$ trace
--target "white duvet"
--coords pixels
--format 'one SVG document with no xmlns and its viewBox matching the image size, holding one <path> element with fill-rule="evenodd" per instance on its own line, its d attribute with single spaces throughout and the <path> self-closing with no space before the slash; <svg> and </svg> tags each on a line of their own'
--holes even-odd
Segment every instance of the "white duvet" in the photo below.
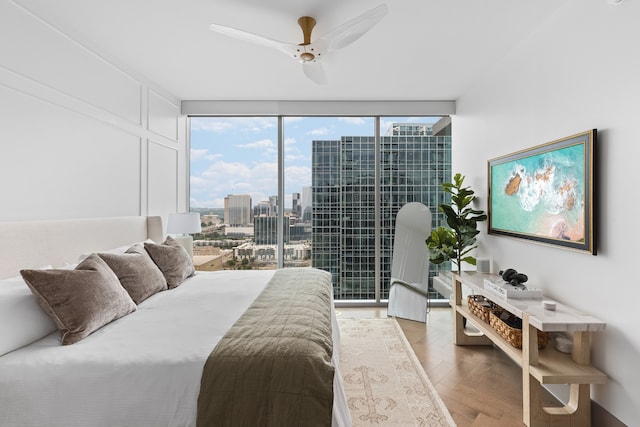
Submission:
<svg viewBox="0 0 640 427">
<path fill-rule="evenodd" d="M 33 344 L 0 357 L 0 427 L 42 426 L 81 427 L 130 427 L 195 426 L 196 408 L 202 370 L 205 360 L 220 339 L 258 295 L 273 275 L 275 270 L 259 271 L 242 271 L 199 272 L 177 288 L 156 294 L 139 305 L 136 311 L 104 327 L 78 343 L 68 346 L 60 346 L 57 331 Z M 333 426 L 351 425 L 339 372 L 336 368 Z M 334 316 L 334 364 L 338 355 L 337 328 Z"/>
</svg>

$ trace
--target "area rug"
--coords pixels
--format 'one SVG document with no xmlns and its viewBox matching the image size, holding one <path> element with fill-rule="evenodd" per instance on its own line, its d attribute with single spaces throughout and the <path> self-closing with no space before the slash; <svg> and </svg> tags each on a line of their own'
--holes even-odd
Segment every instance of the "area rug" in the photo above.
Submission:
<svg viewBox="0 0 640 427">
<path fill-rule="evenodd" d="M 340 364 L 346 393 L 354 427 L 367 426 L 388 426 L 399 427 L 412 426 L 429 427 L 436 426 L 455 427 L 455 423 L 415 355 L 397 322 L 392 318 L 358 319 L 339 318 L 340 334 Z"/>
</svg>

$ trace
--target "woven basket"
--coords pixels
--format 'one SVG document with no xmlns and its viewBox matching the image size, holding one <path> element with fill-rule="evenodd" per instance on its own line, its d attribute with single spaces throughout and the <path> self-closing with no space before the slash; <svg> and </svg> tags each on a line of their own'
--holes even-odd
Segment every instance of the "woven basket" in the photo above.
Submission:
<svg viewBox="0 0 640 427">
<path fill-rule="evenodd" d="M 522 348 L 522 330 L 521 319 L 514 315 L 503 310 L 499 309 L 490 311 L 490 325 L 508 342 L 514 347 L 518 348 Z M 549 338 L 549 333 L 540 331 L 538 329 L 537 334 L 538 348 L 541 349 L 547 345 Z M 501 319 L 503 313 L 508 313 L 509 317 L 505 321 Z"/>
<path fill-rule="evenodd" d="M 485 297 L 481 295 L 469 295 L 467 299 L 469 308 L 472 314 L 482 319 L 485 323 L 490 323 L 490 311 L 497 309 L 502 309 L 502 308 Z"/>
</svg>

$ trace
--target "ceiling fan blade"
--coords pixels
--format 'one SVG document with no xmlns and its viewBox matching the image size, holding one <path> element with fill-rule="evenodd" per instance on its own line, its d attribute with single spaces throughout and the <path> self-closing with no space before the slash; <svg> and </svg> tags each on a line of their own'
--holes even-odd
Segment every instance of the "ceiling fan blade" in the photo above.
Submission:
<svg viewBox="0 0 640 427">
<path fill-rule="evenodd" d="M 319 62 L 304 62 L 302 66 L 304 74 L 311 80 L 318 84 L 323 85 L 328 83 L 322 64 Z"/>
<path fill-rule="evenodd" d="M 342 24 L 320 37 L 320 39 L 326 41 L 329 51 L 340 49 L 345 47 L 355 41 L 377 24 L 388 12 L 388 8 L 385 3 L 378 6 Z"/>
<path fill-rule="evenodd" d="M 279 50 L 291 56 L 296 50 L 296 45 L 295 45 L 245 31 L 217 24 L 211 24 L 209 27 L 210 30 L 227 36 L 261 45 Z"/>
</svg>

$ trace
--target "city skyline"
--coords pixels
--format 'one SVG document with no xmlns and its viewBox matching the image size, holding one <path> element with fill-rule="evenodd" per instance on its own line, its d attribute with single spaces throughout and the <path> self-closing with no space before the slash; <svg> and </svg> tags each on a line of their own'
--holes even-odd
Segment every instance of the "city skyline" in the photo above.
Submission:
<svg viewBox="0 0 640 427">
<path fill-rule="evenodd" d="M 277 117 L 195 117 L 191 119 L 190 208 L 224 208 L 224 198 L 230 194 L 249 194 L 254 205 L 277 194 Z M 303 193 L 303 187 L 311 187 L 311 146 L 313 140 L 339 139 L 343 136 L 374 136 L 374 117 L 285 117 L 284 124 L 285 209 L 290 209 L 292 204 L 292 193 Z M 381 134 L 384 135 L 392 123 L 434 123 L 441 117 L 386 117 L 381 119 Z"/>
</svg>

